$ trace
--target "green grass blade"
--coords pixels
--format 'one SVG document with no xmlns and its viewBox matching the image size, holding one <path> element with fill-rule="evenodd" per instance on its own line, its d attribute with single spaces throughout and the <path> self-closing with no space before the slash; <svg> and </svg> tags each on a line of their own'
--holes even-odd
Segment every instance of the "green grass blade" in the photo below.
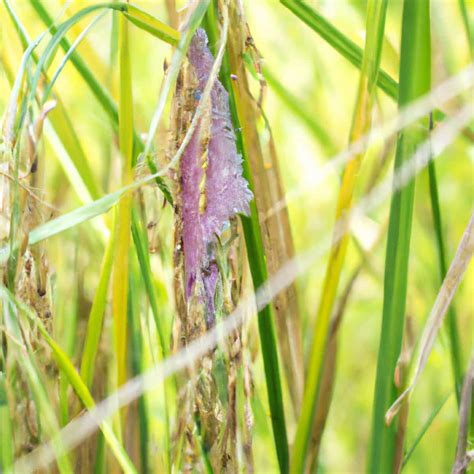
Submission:
<svg viewBox="0 0 474 474">
<path fill-rule="evenodd" d="M 408 261 L 409 255 L 415 183 L 413 179 L 402 189 L 394 193 L 391 204 L 385 268 L 383 315 L 374 397 L 372 434 L 369 449 L 368 471 L 372 473 L 391 472 L 394 463 L 396 428 L 396 422 L 386 427 L 384 418 L 386 412 L 397 395 L 398 390 L 394 383 L 394 373 L 402 345 L 405 314 L 408 274 Z M 414 2 L 406 0 L 404 4 L 402 30 L 399 107 L 401 108 L 429 91 L 431 83 L 430 13 L 429 0 L 421 0 Z M 416 148 L 418 143 L 426 136 L 428 121 L 424 120 L 405 129 L 399 136 L 395 161 L 395 170 L 399 169 Z"/>
<path fill-rule="evenodd" d="M 313 330 L 313 340 L 310 347 L 303 404 L 293 447 L 291 472 L 298 473 L 304 470 L 321 381 L 330 328 L 330 321 L 349 240 L 348 222 L 343 219 L 351 210 L 354 191 L 361 163 L 363 158 L 363 154 L 358 154 L 346 165 L 339 194 L 336 215 L 336 223 L 333 234 L 333 241 L 326 269 L 321 298 Z M 374 99 L 384 35 L 387 1 L 379 1 L 369 0 L 367 7 L 366 30 L 366 46 L 362 62 L 359 86 L 357 98 L 350 135 L 350 142 L 354 143 L 361 139 L 370 129 L 372 108 Z M 337 236 L 343 232 L 343 237 L 339 240 Z"/>
<path fill-rule="evenodd" d="M 116 104 L 107 89 L 101 85 L 90 68 L 78 53 L 74 51 L 70 58 L 71 63 L 73 64 L 107 114 L 116 132 L 119 128 L 118 119 L 118 109 Z M 32 0 L 32 5 L 43 22 L 46 26 L 50 27 L 53 33 L 57 33 L 57 28 L 53 26 L 53 19 L 39 0 Z M 98 4 L 78 12 L 70 21 L 74 18 L 76 23 L 78 15 L 82 16 L 98 9 L 107 7 L 116 10 L 120 10 L 127 4 L 115 2 L 108 4 Z M 133 140 L 134 144 L 133 155 L 133 164 L 135 164 L 139 153 L 143 150 L 143 144 L 135 130 L 133 132 Z M 168 201 L 172 204 L 172 197 L 166 185 L 162 179 L 157 176 L 156 183 Z M 59 42 L 62 49 L 66 52 L 70 50 L 71 45 L 66 37 L 62 37 Z M 155 164 L 150 160 L 148 160 L 151 172 L 155 174 L 157 170 Z M 186 50 L 181 47 L 177 49 L 179 52 Z"/>
<path fill-rule="evenodd" d="M 62 102 L 56 93 L 55 99 L 56 103 L 56 107 L 49 113 L 48 117 L 54 129 L 59 140 L 69 156 L 74 167 L 92 199 L 97 199 L 100 194 L 98 185 L 70 119 Z M 23 46 L 26 50 L 30 42 L 25 27 L 23 26 L 8 0 L 4 0 L 5 5 Z M 81 189 L 81 184 L 77 184 L 78 178 L 71 177 L 71 181 L 79 196 L 83 203 L 87 201 L 85 194 Z M 67 165 L 60 161 L 65 169 L 67 175 L 73 174 L 68 172 Z M 38 60 L 37 55 L 33 51 L 32 58 L 36 63 Z"/>
<path fill-rule="evenodd" d="M 433 222 L 437 247 L 437 251 L 440 274 L 440 283 L 442 283 L 447 273 L 447 267 L 446 256 L 440 207 L 436 173 L 435 163 L 430 161 L 428 167 L 430 194 Z M 451 363 L 454 381 L 454 386 L 457 401 L 459 405 L 462 385 L 462 354 L 459 339 L 459 335 L 456 312 L 454 306 L 450 305 L 447 316 L 448 322 L 448 329 L 450 352 Z"/>
<path fill-rule="evenodd" d="M 329 22 L 301 0 L 280 0 L 282 4 L 290 10 L 308 26 L 326 41 L 337 51 L 359 69 L 362 65 L 363 53 L 362 49 L 349 39 Z M 398 95 L 398 87 L 397 82 L 384 71 L 380 69 L 380 73 L 377 78 L 377 85 L 389 96 L 396 100 Z"/>
<path fill-rule="evenodd" d="M 158 298 L 156 289 L 153 280 L 153 276 L 149 257 L 146 232 L 144 226 L 143 226 L 137 209 L 133 207 L 132 214 L 132 219 L 135 224 L 132 228 L 132 234 L 137 255 L 141 271 L 142 277 L 144 281 L 157 332 L 161 347 L 161 352 L 162 358 L 166 357 L 168 353 L 168 346 L 165 335 L 165 329 L 160 319 Z"/>
<path fill-rule="evenodd" d="M 138 376 L 144 371 L 143 362 L 143 342 L 140 318 L 140 301 L 142 292 L 140 276 L 136 259 L 132 259 L 130 267 L 129 278 L 128 317 L 128 322 L 130 330 L 131 371 L 133 376 Z M 138 423 L 140 464 L 140 471 L 145 473 L 150 472 L 149 465 L 149 425 L 147 413 L 147 409 L 144 396 L 142 394 L 136 402 L 138 405 L 137 409 L 138 413 L 138 420 L 129 418 L 129 423 Z"/>
<path fill-rule="evenodd" d="M 116 225 L 117 239 L 112 277 L 112 305 L 115 351 L 115 356 L 117 360 L 117 382 L 119 387 L 126 381 L 127 339 L 127 312 L 128 278 L 124 275 L 128 275 L 132 196 L 128 193 L 119 203 L 116 215 Z M 119 124 L 119 141 L 122 164 L 122 186 L 126 186 L 132 183 L 133 179 L 132 159 L 133 145 L 133 101 L 128 29 L 128 23 L 126 17 L 121 17 L 119 21 L 119 53 L 120 75 Z"/>
<path fill-rule="evenodd" d="M 56 460 L 59 471 L 63 474 L 68 474 L 73 472 L 71 461 L 69 457 L 64 451 L 62 440 L 53 437 L 59 430 L 59 424 L 49 397 L 48 392 L 36 363 L 31 347 L 23 339 L 17 309 L 19 302 L 4 286 L 0 286 L 0 295 L 2 299 L 2 306 L 6 330 L 4 334 L 9 336 L 9 342 L 8 346 L 10 353 L 14 354 L 17 363 L 24 373 L 32 394 L 35 404 L 40 422 L 40 428 L 41 436 L 52 439 L 51 443 L 56 455 Z"/>
<path fill-rule="evenodd" d="M 56 81 L 64 68 L 70 57 L 74 52 L 84 38 L 97 23 L 104 17 L 107 12 L 102 12 L 93 19 L 81 33 L 74 42 L 71 47 L 64 56 L 51 79 L 45 89 L 42 100 L 44 103 L 48 98 Z"/>
<path fill-rule="evenodd" d="M 465 30 L 469 49 L 472 60 L 474 54 L 473 50 L 474 48 L 474 35 L 472 29 L 469 15 L 465 0 L 458 0 L 460 10 Z M 472 14 L 472 9 L 471 12 Z"/>
<path fill-rule="evenodd" d="M 152 15 L 138 7 L 130 4 L 124 4 L 127 6 L 127 10 L 122 13 L 134 24 L 138 27 L 150 33 L 154 36 L 174 46 L 178 44 L 180 37 L 180 33 L 170 26 L 162 22 Z"/>
<path fill-rule="evenodd" d="M 420 430 L 415 439 L 411 447 L 407 451 L 403 459 L 402 468 L 404 467 L 411 457 L 416 448 L 432 424 L 434 420 L 439 413 L 442 409 L 452 394 L 450 393 L 438 404 L 428 418 L 425 423 Z"/>
<path fill-rule="evenodd" d="M 132 211 L 132 221 L 134 224 L 132 227 L 132 235 L 142 278 L 144 282 L 159 340 L 162 360 L 166 358 L 169 352 L 164 325 L 160 317 L 157 291 L 153 281 L 153 277 L 148 250 L 148 242 L 146 232 L 139 215 L 138 210 L 134 207 Z M 171 466 L 171 440 L 170 423 L 168 409 L 165 412 L 165 437 L 164 448 L 166 455 L 168 466 Z M 167 381 L 163 382 L 163 394 L 165 405 L 168 406 L 167 388 Z"/>
<path fill-rule="evenodd" d="M 4 373 L 0 372 L 0 470 L 5 473 L 10 472 L 13 463 L 14 455 L 13 432 L 12 433 L 11 417 L 9 408 L 6 378 Z"/>
<path fill-rule="evenodd" d="M 363 54 L 362 49 L 348 38 L 323 17 L 308 5 L 301 0 L 279 0 L 290 10 L 308 26 L 330 44 L 331 46 L 356 67 L 361 68 Z M 378 78 L 377 86 L 393 99 L 397 100 L 399 87 L 397 82 L 387 73 L 381 68 Z M 436 109 L 432 112 L 437 120 L 444 120 L 445 114 L 440 110 Z M 472 141 L 472 128 L 465 129 L 465 136 Z"/>
<path fill-rule="evenodd" d="M 107 303 L 107 296 L 110 277 L 112 269 L 115 244 L 115 233 L 113 229 L 104 255 L 98 284 L 88 319 L 84 347 L 83 349 L 80 370 L 81 377 L 86 385 L 89 389 L 92 385 L 94 375 L 95 361 L 99 345 L 105 311 Z"/>
<path fill-rule="evenodd" d="M 289 469 L 289 458 L 288 445 L 278 355 L 278 348 L 276 334 L 271 306 L 267 305 L 258 312 L 258 324 L 271 416 L 274 440 L 281 473 L 287 473 Z M 248 256 L 248 261 L 253 282 L 254 288 L 258 289 L 268 278 L 259 219 L 255 199 L 250 204 L 250 217 L 241 216 Z M 223 59 L 220 79 L 229 94 L 229 102 L 232 120 L 236 134 L 237 148 L 243 159 L 243 173 L 249 184 L 250 189 L 253 190 L 253 179 L 241 126 L 242 107 L 239 101 L 237 91 L 233 87 L 231 79 L 230 52 L 229 47 Z M 206 23 L 211 45 L 218 36 L 218 24 L 216 16 L 215 2 L 209 6 Z"/>
<path fill-rule="evenodd" d="M 50 335 L 37 315 L 26 305 L 21 302 L 5 288 L 0 288 L 1 292 L 8 301 L 14 305 L 34 322 L 42 336 L 51 349 L 54 357 L 59 367 L 64 373 L 85 407 L 89 409 L 93 408 L 95 404 L 94 400 L 86 385 L 76 370 L 71 360 Z M 124 449 L 115 436 L 109 422 L 103 422 L 100 426 L 105 438 L 123 470 L 129 474 L 134 474 L 137 472 Z M 67 472 L 73 472 L 70 467 Z M 56 436 L 54 436 L 53 441 L 55 440 Z"/>
<path fill-rule="evenodd" d="M 328 154 L 332 155 L 336 152 L 336 148 L 331 137 L 327 133 L 324 128 L 307 109 L 305 105 L 300 102 L 291 92 L 287 90 L 274 74 L 265 65 L 261 68 L 266 81 L 270 87 L 282 101 L 306 126 L 320 142 Z"/>
</svg>

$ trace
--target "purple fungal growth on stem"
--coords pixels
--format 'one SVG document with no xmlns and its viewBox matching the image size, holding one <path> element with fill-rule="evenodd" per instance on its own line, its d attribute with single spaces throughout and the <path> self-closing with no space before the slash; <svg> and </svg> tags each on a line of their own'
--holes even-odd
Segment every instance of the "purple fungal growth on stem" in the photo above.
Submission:
<svg viewBox="0 0 474 474">
<path fill-rule="evenodd" d="M 220 82 L 216 80 L 212 88 L 210 99 L 210 114 L 202 116 L 180 162 L 181 188 L 183 207 L 183 240 L 186 281 L 186 299 L 190 297 L 197 279 L 202 279 L 207 302 L 214 296 L 217 278 L 217 268 L 212 261 L 213 257 L 212 244 L 229 223 L 230 219 L 238 213 L 249 214 L 249 203 L 253 197 L 247 182 L 242 175 L 242 158 L 237 152 L 234 132 L 231 121 L 228 94 Z M 194 94 L 195 99 L 199 100 L 209 78 L 214 59 L 208 47 L 208 39 L 204 30 L 198 29 L 191 42 L 188 54 L 189 61 L 196 75 L 199 89 Z M 213 301 L 208 307 L 214 313 Z"/>
</svg>

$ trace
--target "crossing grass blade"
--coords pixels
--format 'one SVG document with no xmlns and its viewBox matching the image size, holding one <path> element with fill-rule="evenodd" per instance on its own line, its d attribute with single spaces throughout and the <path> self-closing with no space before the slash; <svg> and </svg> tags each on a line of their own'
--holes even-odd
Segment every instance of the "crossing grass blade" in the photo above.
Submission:
<svg viewBox="0 0 474 474">
<path fill-rule="evenodd" d="M 318 139 L 325 150 L 330 156 L 336 153 L 335 145 L 332 139 L 325 130 L 323 125 L 319 123 L 316 117 L 312 113 L 308 111 L 306 105 L 301 103 L 278 79 L 269 69 L 267 66 L 263 65 L 262 70 L 265 79 L 269 86 L 282 101 L 302 122 Z"/>
<path fill-rule="evenodd" d="M 78 22 L 82 17 L 99 9 L 107 8 L 124 13 L 124 8 L 130 8 L 130 5 L 122 2 L 115 2 L 103 4 L 98 4 L 82 9 L 64 23 L 56 27 L 51 16 L 39 0 L 32 0 L 31 4 L 44 24 L 56 35 L 59 29 L 60 34 L 57 38 L 57 42 L 66 54 L 71 48 L 71 44 L 64 34 Z M 112 124 L 114 131 L 118 132 L 119 126 L 118 108 L 109 92 L 97 79 L 93 71 L 91 70 L 78 52 L 74 51 L 70 56 L 70 61 L 77 70 L 107 114 Z M 143 144 L 138 134 L 133 129 L 133 149 L 132 162 L 134 165 L 139 154 L 143 149 Z M 166 199 L 172 204 L 172 197 L 166 185 L 161 178 L 157 177 L 156 182 Z M 151 160 L 147 160 L 151 173 L 156 173 L 157 169 L 155 163 Z M 173 35 L 177 41 L 182 37 L 177 30 Z M 175 44 L 174 39 L 172 44 Z"/>
<path fill-rule="evenodd" d="M 369 448 L 368 469 L 369 473 L 391 472 L 394 464 L 396 429 L 396 423 L 385 426 L 385 413 L 393 400 L 397 398 L 398 389 L 394 382 L 395 369 L 402 345 L 406 303 L 408 276 L 408 268 L 415 183 L 413 179 L 402 189 L 394 193 L 391 203 L 385 267 L 383 314 L 374 397 L 372 433 Z M 406 0 L 403 7 L 401 50 L 399 107 L 401 108 L 429 91 L 431 84 L 430 10 L 429 0 L 421 0 L 414 2 Z M 399 169 L 412 154 L 421 140 L 426 137 L 428 122 L 427 118 L 403 130 L 398 139 L 395 163 L 395 170 Z"/>
<path fill-rule="evenodd" d="M 344 221 L 344 217 L 350 212 L 354 190 L 363 155 L 359 154 L 352 159 L 345 168 L 339 195 L 336 214 L 336 224 L 333 234 L 334 243 L 331 248 L 318 311 L 313 332 L 313 340 L 310 348 L 304 396 L 302 409 L 296 433 L 292 456 L 292 472 L 297 473 L 304 470 L 314 416 L 318 399 L 329 332 L 329 326 L 341 273 L 350 236 L 347 231 L 349 223 Z M 350 137 L 350 143 L 355 142 L 365 135 L 370 128 L 370 121 L 372 106 L 374 100 L 384 34 L 387 1 L 378 2 L 370 0 L 367 5 L 366 34 L 366 46 L 362 63 L 360 80 Z M 337 238 L 343 232 L 342 239 Z"/>
<path fill-rule="evenodd" d="M 361 48 L 348 38 L 328 21 L 302 0 L 280 0 L 282 4 L 290 10 L 308 26 L 319 35 L 338 52 L 356 67 L 360 68 L 362 64 L 363 52 Z M 377 86 L 393 99 L 397 101 L 399 90 L 399 84 L 387 73 L 381 68 L 378 78 Z M 441 121 L 446 117 L 443 111 L 435 109 L 433 115 L 437 121 Z M 462 132 L 471 142 L 473 139 L 472 126 Z"/>
<path fill-rule="evenodd" d="M 290 10 L 308 26 L 319 35 L 338 52 L 355 66 L 361 68 L 363 61 L 363 50 L 348 38 L 323 17 L 308 5 L 301 0 L 280 0 L 282 4 Z M 381 70 L 377 77 L 377 85 L 390 97 L 396 100 L 398 95 L 398 83 L 383 70 Z"/>
</svg>

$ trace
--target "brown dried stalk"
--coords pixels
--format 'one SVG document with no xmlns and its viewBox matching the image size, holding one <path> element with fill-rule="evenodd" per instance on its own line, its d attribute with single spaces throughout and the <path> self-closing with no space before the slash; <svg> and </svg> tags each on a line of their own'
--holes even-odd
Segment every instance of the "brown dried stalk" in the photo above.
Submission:
<svg viewBox="0 0 474 474">
<path fill-rule="evenodd" d="M 268 163 L 265 159 L 257 127 L 261 112 L 258 100 L 253 97 L 250 91 L 246 68 L 243 58 L 244 53 L 249 49 L 258 69 L 258 54 L 244 17 L 241 2 L 232 2 L 229 11 L 231 21 L 228 44 L 228 50 L 231 70 L 235 78 L 233 82 L 242 134 L 250 163 L 254 183 L 255 197 L 261 223 L 263 242 L 269 275 L 273 274 L 286 262 L 294 256 L 294 250 L 287 207 L 283 206 L 278 212 L 265 219 L 277 202 L 284 202 L 284 194 L 281 182 L 277 157 L 272 137 L 268 145 Z M 274 298 L 273 303 L 278 332 L 280 350 L 295 413 L 298 413 L 302 398 L 304 373 L 300 318 L 296 295 L 295 285 L 293 284 Z"/>
</svg>

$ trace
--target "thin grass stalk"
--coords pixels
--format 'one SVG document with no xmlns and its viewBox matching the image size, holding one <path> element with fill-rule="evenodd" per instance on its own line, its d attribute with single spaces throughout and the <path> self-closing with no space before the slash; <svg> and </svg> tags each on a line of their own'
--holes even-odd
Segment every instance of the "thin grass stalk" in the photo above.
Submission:
<svg viewBox="0 0 474 474">
<path fill-rule="evenodd" d="M 452 469 L 452 474 L 464 474 L 467 470 L 474 457 L 474 452 L 467 453 L 469 444 L 468 442 L 470 419 L 473 415 L 471 411 L 472 409 L 472 402 L 474 394 L 474 352 L 471 357 L 464 381 L 463 386 L 459 414 L 459 426 L 455 460 Z"/>
<path fill-rule="evenodd" d="M 100 272 L 99 280 L 88 319 L 85 339 L 80 367 L 80 374 L 87 387 L 91 388 L 94 376 L 95 362 L 98 350 L 101 335 L 104 316 L 107 303 L 107 298 L 110 276 L 112 272 L 113 260 L 115 248 L 115 229 L 113 229 L 105 251 Z"/>
<path fill-rule="evenodd" d="M 140 219 L 138 208 L 134 207 L 132 210 L 132 221 L 136 224 L 132 226 L 132 235 L 142 278 L 144 283 L 157 333 L 160 346 L 161 360 L 164 360 L 169 355 L 169 350 L 165 330 L 159 310 L 159 305 L 156 287 L 153 282 L 153 277 L 148 250 L 148 243 L 146 231 L 142 223 L 144 219 Z M 166 471 L 169 472 L 171 464 L 171 435 L 169 413 L 167 408 L 165 411 L 165 438 L 164 445 L 165 457 L 167 464 Z M 169 407 L 169 399 L 167 389 L 167 381 L 163 382 L 163 394 L 165 406 Z"/>
<path fill-rule="evenodd" d="M 383 316 L 374 396 L 372 433 L 369 448 L 368 472 L 372 473 L 392 472 L 394 465 L 396 434 L 396 424 L 386 427 L 385 422 L 385 413 L 401 388 L 396 386 L 394 379 L 395 371 L 402 344 L 405 315 L 411 230 L 415 184 L 413 178 L 405 187 L 393 194 L 391 204 L 385 268 Z M 430 10 L 429 0 L 419 0 L 415 2 L 405 0 L 403 10 L 400 79 L 399 108 L 401 108 L 429 91 L 431 83 Z M 399 170 L 415 149 L 426 134 L 428 123 L 426 119 L 405 129 L 399 136 L 395 161 L 395 171 Z"/>
<path fill-rule="evenodd" d="M 465 0 L 458 0 L 460 10 L 468 44 L 470 55 L 472 60 L 474 54 L 474 36 L 470 21 L 470 17 L 468 11 Z M 472 15 L 472 9 L 471 12 Z"/>
<path fill-rule="evenodd" d="M 386 423 L 389 423 L 400 408 L 404 399 L 408 396 L 415 386 L 426 364 L 434 344 L 438 332 L 441 326 L 448 308 L 463 277 L 474 251 L 474 212 L 472 212 L 470 219 L 449 269 L 444 279 L 423 331 L 419 346 L 419 353 L 417 359 L 413 377 L 409 385 L 400 396 L 393 404 L 385 416 Z"/>
<path fill-rule="evenodd" d="M 334 241 L 330 253 L 320 303 L 314 325 L 313 334 L 313 340 L 310 348 L 306 382 L 302 409 L 296 433 L 292 456 L 292 472 L 300 472 L 304 470 L 309 442 L 318 398 L 319 389 L 329 333 L 330 320 L 348 245 L 350 236 L 348 232 L 344 231 L 344 236 Z M 358 93 L 350 136 L 350 142 L 356 142 L 370 130 L 372 108 L 375 94 L 384 34 L 385 20 L 387 4 L 386 0 L 381 2 L 370 0 L 367 7 L 366 46 L 361 71 Z M 333 235 L 335 239 L 341 231 L 341 221 L 344 229 L 348 229 L 349 223 L 344 219 L 351 209 L 354 190 L 363 155 L 358 153 L 347 165 L 345 169 L 339 195 L 336 213 L 336 224 Z"/>
<path fill-rule="evenodd" d="M 410 448 L 406 450 L 402 464 L 401 469 L 404 467 L 411 457 L 416 448 L 419 444 L 437 416 L 445 405 L 452 393 L 449 393 L 435 408 L 430 415 L 420 430 L 412 444 Z"/>
<path fill-rule="evenodd" d="M 280 471 L 287 474 L 289 467 L 288 442 L 287 438 L 278 355 L 278 348 L 271 306 L 267 305 L 259 311 L 258 323 L 271 416 L 274 439 Z M 239 90 L 232 84 L 231 75 L 232 41 L 230 37 L 227 46 L 227 51 L 223 58 L 221 72 L 221 80 L 229 95 L 229 102 L 232 120 L 236 134 L 237 149 L 243 158 L 243 173 L 249 184 L 250 189 L 255 193 L 254 182 L 249 162 L 248 149 L 249 144 L 245 139 L 241 125 L 245 116 L 242 101 L 239 95 Z M 247 250 L 248 260 L 254 288 L 258 288 L 267 280 L 268 276 L 257 208 L 254 199 L 250 204 L 250 217 L 241 216 Z M 217 3 L 212 3 L 209 8 L 207 17 L 211 41 L 217 37 L 218 25 L 216 14 L 217 10 Z M 236 17 L 235 12 L 230 11 L 231 26 Z M 238 35 L 233 41 L 241 41 Z M 234 4 L 231 8 L 236 8 Z"/>
<path fill-rule="evenodd" d="M 127 341 L 127 308 L 128 286 L 128 264 L 130 237 L 132 195 L 128 194 L 119 202 L 116 217 L 117 238 L 112 279 L 112 304 L 114 335 L 114 348 L 117 361 L 117 383 L 119 387 L 126 381 Z M 133 179 L 132 161 L 133 141 L 133 109 L 132 84 L 129 47 L 128 24 L 126 18 L 122 16 L 119 21 L 119 53 L 120 77 L 119 126 L 119 142 L 122 161 L 122 170 L 121 183 L 123 187 L 132 183 Z"/>
<path fill-rule="evenodd" d="M 317 119 L 314 114 L 309 112 L 304 104 L 288 90 L 285 87 L 269 69 L 267 66 L 263 65 L 262 70 L 265 79 L 270 87 L 281 100 L 302 122 L 311 131 L 321 144 L 326 152 L 331 156 L 336 153 L 336 147 L 331 137 L 329 136 L 324 127 Z"/>
<path fill-rule="evenodd" d="M 440 283 L 442 283 L 448 270 L 446 260 L 446 256 L 443 232 L 443 228 L 440 208 L 439 197 L 435 164 L 431 160 L 428 166 L 430 194 L 433 222 L 437 247 L 438 262 L 440 277 Z M 459 339 L 459 333 L 455 308 L 452 304 L 448 311 L 448 329 L 450 356 L 456 399 L 459 407 L 461 393 L 462 381 L 462 354 Z M 430 129 L 433 128 L 432 118 L 430 121 Z"/>
<path fill-rule="evenodd" d="M 143 372 L 143 348 L 140 315 L 140 311 L 141 307 L 140 302 L 142 291 L 138 263 L 134 257 L 130 262 L 129 283 L 128 314 L 128 321 L 130 329 L 130 340 L 131 368 L 132 376 L 136 376 Z M 136 416 L 129 416 L 127 431 L 127 439 L 129 447 L 129 452 L 134 454 L 135 458 L 139 458 L 140 463 L 135 462 L 139 467 L 140 472 L 149 473 L 149 466 L 148 451 L 149 443 L 149 430 L 148 415 L 143 394 L 132 406 L 131 413 Z M 138 424 L 138 431 L 136 427 Z"/>
<path fill-rule="evenodd" d="M 5 473 L 9 472 L 13 464 L 14 452 L 13 433 L 9 406 L 7 382 L 4 372 L 0 372 L 0 470 Z M 0 312 L 1 310 L 1 303 L 0 301 Z"/>
</svg>

